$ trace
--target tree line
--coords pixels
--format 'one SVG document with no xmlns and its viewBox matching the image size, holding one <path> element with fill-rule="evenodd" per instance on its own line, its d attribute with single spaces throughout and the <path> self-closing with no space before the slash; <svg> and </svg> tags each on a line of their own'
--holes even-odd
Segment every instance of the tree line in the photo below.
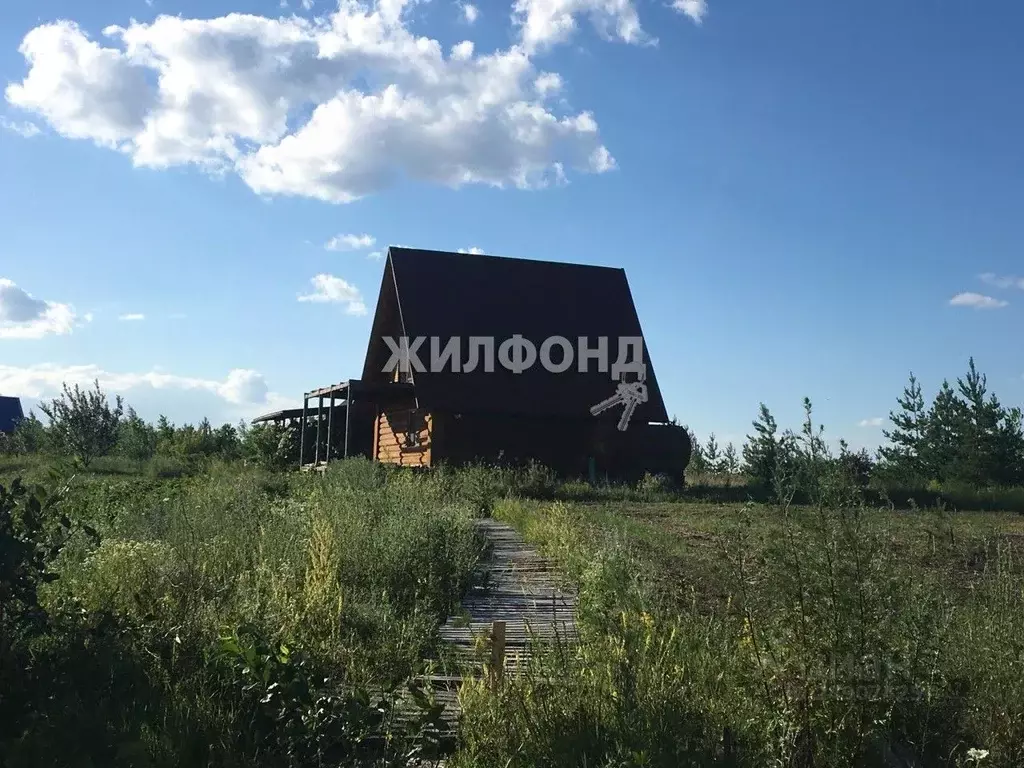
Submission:
<svg viewBox="0 0 1024 768">
<path fill-rule="evenodd" d="M 729 480 L 740 475 L 770 491 L 783 479 L 796 477 L 808 457 L 833 462 L 859 485 L 875 484 L 916 488 L 963 486 L 974 488 L 1000 488 L 1024 486 L 1024 431 L 1021 408 L 1002 405 L 971 357 L 966 374 L 952 383 L 945 379 L 929 405 L 914 373 L 889 416 L 891 427 L 882 432 L 888 443 L 872 454 L 865 450 L 854 451 L 840 439 L 838 455 L 832 456 L 821 434 L 807 432 L 813 428 L 811 401 L 804 400 L 805 420 L 800 431 L 781 430 L 767 406 L 762 402 L 751 433 L 739 450 L 732 442 L 721 447 L 713 433 L 701 443 L 690 430 L 693 451 L 689 469 L 698 476 L 717 475 Z M 47 421 L 46 425 L 32 413 L 19 424 L 13 435 L 0 435 L 0 453 L 48 453 L 75 457 L 87 466 L 100 456 L 118 456 L 141 463 L 160 455 L 187 462 L 205 458 L 232 460 L 246 458 L 267 466 L 281 467 L 297 462 L 297 438 L 283 427 L 272 425 L 212 425 L 206 418 L 197 424 L 175 425 L 162 415 L 154 425 L 145 421 L 117 395 L 112 403 L 95 381 L 91 389 L 64 385 L 61 395 L 38 406 Z"/>
<path fill-rule="evenodd" d="M 38 406 L 46 421 L 45 425 L 33 412 L 19 422 L 12 435 L 0 435 L 0 454 L 52 454 L 76 459 L 88 468 L 97 458 L 113 456 L 142 464 L 158 456 L 189 463 L 205 459 L 247 459 L 269 466 L 283 466 L 290 457 L 288 441 L 282 439 L 281 430 L 272 425 L 224 424 L 215 428 L 206 417 L 197 424 L 175 425 L 162 414 L 155 424 L 147 423 L 118 395 L 111 401 L 95 381 L 91 389 L 64 384 L 61 395 Z"/>
<path fill-rule="evenodd" d="M 944 379 L 929 406 L 918 378 L 913 373 L 889 416 L 890 428 L 882 430 L 887 442 L 872 454 L 865 449 L 853 452 L 845 441 L 840 440 L 838 455 L 829 458 L 845 467 L 861 485 L 874 481 L 881 485 L 924 488 L 956 485 L 974 488 L 1004 488 L 1024 485 L 1024 433 L 1021 408 L 1005 406 L 989 389 L 986 376 L 979 371 L 971 357 L 966 374 L 952 383 Z M 713 433 L 702 443 L 690 431 L 693 453 L 690 466 L 695 473 L 732 476 L 741 474 L 768 489 L 773 489 L 781 477 L 794 475 L 801 458 L 800 445 L 811 416 L 811 403 L 805 399 L 805 431 L 780 430 L 768 407 L 762 402 L 751 433 L 739 452 L 731 442 L 721 449 Z M 820 450 L 829 453 L 823 440 Z"/>
</svg>

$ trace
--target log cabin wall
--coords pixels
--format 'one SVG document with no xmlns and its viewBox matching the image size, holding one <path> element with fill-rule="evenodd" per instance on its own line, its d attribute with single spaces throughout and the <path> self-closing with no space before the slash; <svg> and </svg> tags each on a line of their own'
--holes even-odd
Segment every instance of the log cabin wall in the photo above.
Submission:
<svg viewBox="0 0 1024 768">
<path fill-rule="evenodd" d="M 408 466 L 431 467 L 433 430 L 431 414 L 415 409 L 388 409 L 380 412 L 376 420 L 374 454 L 379 462 Z"/>
<path fill-rule="evenodd" d="M 690 456 L 689 438 L 682 428 L 669 425 L 632 424 L 625 432 L 618 431 L 612 421 L 588 417 L 575 419 L 543 418 L 497 413 L 473 413 L 457 414 L 438 412 L 432 415 L 433 446 L 432 461 L 458 465 L 476 461 L 522 463 L 532 459 L 565 476 L 586 477 L 592 457 L 598 476 L 619 479 L 637 480 L 647 471 L 681 477 Z"/>
<path fill-rule="evenodd" d="M 586 475 L 592 446 L 593 419 L 574 419 L 540 418 L 514 414 L 492 413 L 468 413 L 458 414 L 439 412 L 434 414 L 434 425 L 440 439 L 435 441 L 434 460 L 457 465 L 478 461 L 520 463 L 532 459 L 560 473 L 568 475 Z"/>
</svg>

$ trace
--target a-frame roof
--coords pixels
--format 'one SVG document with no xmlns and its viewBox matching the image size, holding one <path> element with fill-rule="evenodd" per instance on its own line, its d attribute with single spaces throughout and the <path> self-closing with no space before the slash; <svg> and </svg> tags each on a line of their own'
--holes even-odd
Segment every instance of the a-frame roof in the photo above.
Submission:
<svg viewBox="0 0 1024 768">
<path fill-rule="evenodd" d="M 616 392 L 609 366 L 618 359 L 620 338 L 643 336 L 624 270 L 618 268 L 393 247 L 388 252 L 363 373 L 363 381 L 384 381 L 391 375 L 382 371 L 392 354 L 383 337 L 427 338 L 417 353 L 427 371 L 412 373 L 417 402 L 420 408 L 458 412 L 483 411 L 589 417 L 589 408 Z M 459 337 L 461 361 L 469 359 L 469 337 L 493 337 L 495 356 L 499 345 L 517 333 L 530 340 L 538 351 L 547 337 L 562 336 L 577 346 L 579 336 L 587 337 L 589 346 L 596 348 L 598 337 L 608 337 L 609 372 L 598 372 L 596 360 L 590 360 L 587 371 L 580 373 L 577 361 L 564 373 L 551 373 L 538 361 L 518 375 L 502 366 L 496 355 L 493 373 L 484 371 L 481 357 L 474 371 L 454 373 L 450 367 L 431 372 L 431 339 L 435 337 L 442 348 L 451 337 Z M 648 401 L 637 408 L 632 423 L 669 421 L 648 352 L 643 345 Z M 616 421 L 621 408 L 609 412 Z M 552 356 L 560 361 L 560 351 Z"/>
<path fill-rule="evenodd" d="M 22 419 L 24 415 L 19 398 L 0 396 L 0 433 L 8 433 L 13 431 L 18 421 Z"/>
</svg>

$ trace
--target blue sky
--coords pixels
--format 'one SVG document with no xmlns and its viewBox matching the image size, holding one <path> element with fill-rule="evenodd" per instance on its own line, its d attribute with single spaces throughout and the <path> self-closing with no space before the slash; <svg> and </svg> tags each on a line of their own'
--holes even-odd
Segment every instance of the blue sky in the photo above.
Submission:
<svg viewBox="0 0 1024 768">
<path fill-rule="evenodd" d="M 769 3 L 522 0 L 517 3 L 385 2 L 375 6 L 293 1 L 77 3 L 43 0 L 0 6 L 0 300 L 0 393 L 34 399 L 52 394 L 60 381 L 99 378 L 152 419 L 162 411 L 176 421 L 232 421 L 297 400 L 302 390 L 359 374 L 383 263 L 370 255 L 394 244 L 625 267 L 669 411 L 703 435 L 741 441 L 763 400 L 786 426 L 799 424 L 801 397 L 810 396 L 830 434 L 872 447 L 882 439 L 880 426 L 913 369 L 930 397 L 944 378 L 961 375 L 971 354 L 1005 403 L 1024 402 L 1024 364 L 1018 352 L 1024 268 L 1024 112 L 1019 3 L 866 5 L 785 0 Z M 305 301 L 322 274 L 321 301 Z"/>
</svg>

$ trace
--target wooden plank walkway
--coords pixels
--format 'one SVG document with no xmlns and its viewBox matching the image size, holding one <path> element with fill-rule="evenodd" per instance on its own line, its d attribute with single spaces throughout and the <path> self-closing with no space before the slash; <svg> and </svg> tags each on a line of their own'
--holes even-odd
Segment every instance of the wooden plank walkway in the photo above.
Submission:
<svg viewBox="0 0 1024 768">
<path fill-rule="evenodd" d="M 439 632 L 459 663 L 457 669 L 445 669 L 444 673 L 423 678 L 422 682 L 432 688 L 435 704 L 445 706 L 441 714 L 449 739 L 456 733 L 459 715 L 458 688 L 467 675 L 479 678 L 487 677 L 493 659 L 502 676 L 514 674 L 529 657 L 532 645 L 552 642 L 575 643 L 578 638 L 575 619 L 576 594 L 559 583 L 555 567 L 532 547 L 508 524 L 484 517 L 475 523 L 489 545 L 489 551 L 479 566 L 475 584 L 461 601 L 460 611 L 449 618 Z"/>
</svg>

